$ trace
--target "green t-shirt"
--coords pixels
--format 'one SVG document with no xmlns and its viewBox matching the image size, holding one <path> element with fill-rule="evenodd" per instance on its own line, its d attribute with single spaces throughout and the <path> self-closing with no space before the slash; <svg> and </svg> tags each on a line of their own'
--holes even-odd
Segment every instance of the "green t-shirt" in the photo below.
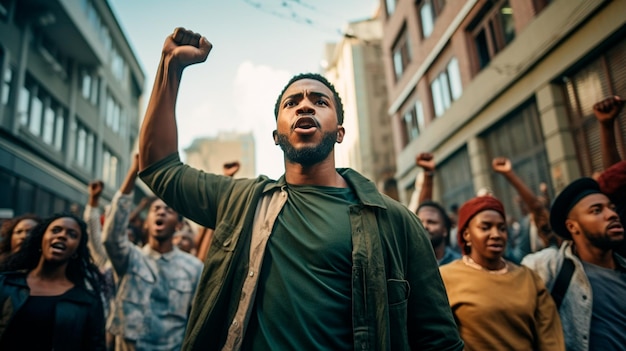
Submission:
<svg viewBox="0 0 626 351">
<path fill-rule="evenodd" d="M 244 350 L 353 350 L 351 277 L 352 265 L 352 241 L 349 214 L 349 205 L 359 203 L 350 188 L 340 188 L 316 186 L 298 186 L 288 185 L 288 199 L 277 220 L 267 246 L 261 270 L 254 307 L 243 345 Z"/>
</svg>

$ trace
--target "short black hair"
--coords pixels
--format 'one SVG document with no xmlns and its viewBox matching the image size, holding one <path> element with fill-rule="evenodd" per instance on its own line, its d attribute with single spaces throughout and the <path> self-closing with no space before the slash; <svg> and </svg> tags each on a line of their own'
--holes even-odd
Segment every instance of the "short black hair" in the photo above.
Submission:
<svg viewBox="0 0 626 351">
<path fill-rule="evenodd" d="M 302 73 L 292 77 L 287 84 L 286 84 L 276 100 L 274 111 L 275 117 L 277 119 L 280 107 L 280 103 L 284 93 L 294 82 L 305 79 L 311 79 L 316 80 L 320 82 L 330 89 L 333 95 L 335 101 L 338 124 L 341 125 L 343 124 L 344 116 L 343 106 L 342 101 L 333 84 L 328 81 L 325 77 L 317 73 Z"/>
<path fill-rule="evenodd" d="M 425 201 L 421 203 L 420 204 L 416 211 L 416 215 L 419 211 L 419 210 L 425 207 L 428 207 L 436 209 L 440 214 L 442 218 L 445 227 L 447 230 L 449 236 L 452 228 L 452 222 L 450 218 L 443 207 L 443 206 L 436 202 L 432 201 Z"/>
</svg>

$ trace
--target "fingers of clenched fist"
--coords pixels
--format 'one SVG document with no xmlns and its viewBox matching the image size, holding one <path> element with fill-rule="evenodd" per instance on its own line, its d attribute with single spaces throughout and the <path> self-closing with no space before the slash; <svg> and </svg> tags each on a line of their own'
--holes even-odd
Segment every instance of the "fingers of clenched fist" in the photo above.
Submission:
<svg viewBox="0 0 626 351">
<path fill-rule="evenodd" d="M 182 27 L 177 27 L 172 35 L 173 40 L 179 45 L 191 45 L 196 47 L 200 47 L 200 41 L 202 37 L 201 35 L 192 31 L 186 29 Z"/>
</svg>

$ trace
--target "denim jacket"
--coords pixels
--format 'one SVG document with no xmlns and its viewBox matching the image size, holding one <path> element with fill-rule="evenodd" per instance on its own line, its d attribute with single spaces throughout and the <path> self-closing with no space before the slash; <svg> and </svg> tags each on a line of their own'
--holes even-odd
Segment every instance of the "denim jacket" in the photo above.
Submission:
<svg viewBox="0 0 626 351">
<path fill-rule="evenodd" d="M 111 210 L 106 217 L 103 229 L 105 247 L 113 267 L 119 279 L 119 285 L 112 312 L 107 322 L 108 331 L 115 335 L 121 335 L 126 339 L 134 341 L 136 350 L 177 350 L 181 347 L 191 304 L 202 269 L 202 264 L 199 259 L 176 248 L 167 253 L 161 254 L 151 249 L 148 245 L 140 248 L 131 243 L 126 233 L 132 202 L 132 195 L 124 195 L 118 191 L 113 198 Z"/>
<path fill-rule="evenodd" d="M 415 215 L 402 205 L 379 193 L 373 183 L 351 169 L 338 169 L 356 194 L 360 204 L 350 206 L 349 215 L 352 231 L 352 311 L 354 348 L 361 350 L 461 350 L 463 346 L 451 313 L 432 247 L 424 229 Z M 140 176 L 158 196 L 180 213 L 200 224 L 215 229 L 212 243 L 194 302 L 183 346 L 183 350 L 238 350 L 241 346 L 246 326 L 250 317 L 265 248 L 275 222 L 288 196 L 284 176 L 276 182 L 263 176 L 253 179 L 238 179 L 201 172 L 181 163 L 176 153 L 146 168 Z"/>
<path fill-rule="evenodd" d="M 592 288 L 584 270 L 582 262 L 572 251 L 573 241 L 564 241 L 560 248 L 550 247 L 524 257 L 521 263 L 529 267 L 539 274 L 546 284 L 547 290 L 552 290 L 555 281 L 560 271 L 565 257 L 571 259 L 574 263 L 574 272 L 560 307 L 559 312 L 564 333 L 567 351 L 589 351 L 589 338 L 592 315 L 592 307 L 593 303 Z M 615 253 L 616 262 L 626 269 L 626 260 Z"/>
</svg>

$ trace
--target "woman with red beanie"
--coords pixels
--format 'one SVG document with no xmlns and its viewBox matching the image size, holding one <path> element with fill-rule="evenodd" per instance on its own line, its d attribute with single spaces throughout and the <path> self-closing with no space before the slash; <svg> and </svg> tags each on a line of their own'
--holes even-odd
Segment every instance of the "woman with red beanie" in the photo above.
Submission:
<svg viewBox="0 0 626 351">
<path fill-rule="evenodd" d="M 561 324 L 555 303 L 540 277 L 526 267 L 517 265 L 503 258 L 507 241 L 507 232 L 504 207 L 500 201 L 490 195 L 471 199 L 461 206 L 458 217 L 458 241 L 464 255 L 461 259 L 439 268 L 447 291 L 450 304 L 462 338 L 467 350 L 565 350 Z"/>
</svg>

